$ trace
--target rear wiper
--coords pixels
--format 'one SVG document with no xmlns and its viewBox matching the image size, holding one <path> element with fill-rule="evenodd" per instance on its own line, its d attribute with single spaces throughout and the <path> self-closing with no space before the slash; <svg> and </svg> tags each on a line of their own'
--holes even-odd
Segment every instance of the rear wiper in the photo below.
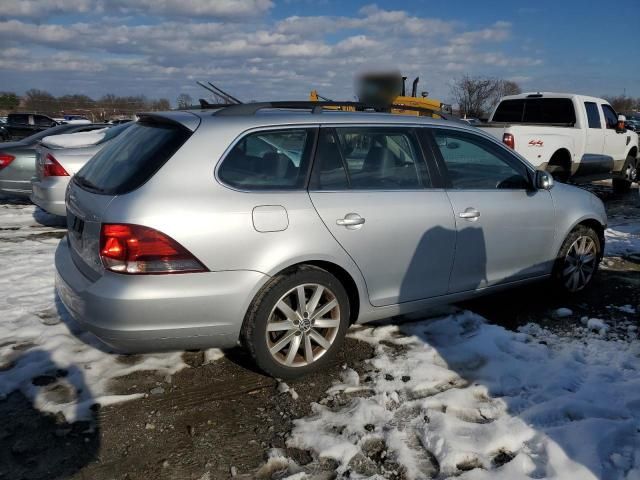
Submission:
<svg viewBox="0 0 640 480">
<path fill-rule="evenodd" d="M 105 191 L 101 188 L 97 186 L 88 180 L 81 176 L 76 174 L 73 179 L 80 185 L 94 191 L 100 193 Z"/>
</svg>

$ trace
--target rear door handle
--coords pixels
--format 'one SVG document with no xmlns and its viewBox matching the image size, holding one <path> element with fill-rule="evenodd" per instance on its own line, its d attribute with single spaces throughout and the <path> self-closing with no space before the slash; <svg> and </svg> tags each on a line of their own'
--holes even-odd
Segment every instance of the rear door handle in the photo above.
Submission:
<svg viewBox="0 0 640 480">
<path fill-rule="evenodd" d="M 349 229 L 356 229 L 361 227 L 365 222 L 365 218 L 361 217 L 358 213 L 347 213 L 344 218 L 335 220 L 337 225 L 344 226 Z"/>
<path fill-rule="evenodd" d="M 480 212 L 474 208 L 470 207 L 467 207 L 464 212 L 462 212 L 458 213 L 459 217 L 470 221 L 476 221 L 480 216 Z"/>
</svg>

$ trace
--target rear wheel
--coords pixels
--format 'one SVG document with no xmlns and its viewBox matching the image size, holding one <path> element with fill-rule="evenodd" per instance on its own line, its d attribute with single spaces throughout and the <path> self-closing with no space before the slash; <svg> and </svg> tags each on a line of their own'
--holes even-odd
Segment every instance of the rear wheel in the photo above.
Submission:
<svg viewBox="0 0 640 480">
<path fill-rule="evenodd" d="M 624 165 L 622 173 L 622 177 L 613 178 L 612 183 L 614 193 L 620 193 L 618 194 L 626 193 L 629 191 L 633 182 L 638 180 L 637 164 L 636 159 L 632 156 L 628 156 Z"/>
<path fill-rule="evenodd" d="M 267 373 L 275 377 L 286 379 L 292 379 L 317 370 L 331 361 L 339 350 L 349 324 L 349 302 L 347 294 L 341 283 L 332 275 L 324 270 L 310 266 L 305 266 L 288 274 L 281 274 L 273 278 L 255 298 L 246 316 L 243 328 L 243 340 L 258 366 Z"/>
<path fill-rule="evenodd" d="M 571 159 L 568 153 L 564 153 L 561 151 L 555 153 L 547 164 L 546 171 L 550 173 L 557 182 L 566 183 L 569 179 L 571 175 Z"/>
<path fill-rule="evenodd" d="M 591 228 L 580 224 L 566 238 L 561 248 L 555 264 L 553 273 L 554 281 L 559 288 L 568 293 L 574 293 L 585 289 L 591 282 L 597 270 L 601 257 L 601 243 L 598 234 Z"/>
</svg>

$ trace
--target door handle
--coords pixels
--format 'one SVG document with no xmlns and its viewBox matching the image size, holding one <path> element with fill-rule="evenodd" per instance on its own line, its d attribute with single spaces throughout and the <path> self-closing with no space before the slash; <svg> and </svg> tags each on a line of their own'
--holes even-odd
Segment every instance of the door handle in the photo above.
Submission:
<svg viewBox="0 0 640 480">
<path fill-rule="evenodd" d="M 344 226 L 349 229 L 356 229 L 361 227 L 365 222 L 365 218 L 361 217 L 358 213 L 348 213 L 344 218 L 335 220 L 337 225 Z"/>
<path fill-rule="evenodd" d="M 474 208 L 470 207 L 467 207 L 464 212 L 462 212 L 458 213 L 459 217 L 470 221 L 477 221 L 477 220 L 480 216 L 480 212 Z"/>
</svg>

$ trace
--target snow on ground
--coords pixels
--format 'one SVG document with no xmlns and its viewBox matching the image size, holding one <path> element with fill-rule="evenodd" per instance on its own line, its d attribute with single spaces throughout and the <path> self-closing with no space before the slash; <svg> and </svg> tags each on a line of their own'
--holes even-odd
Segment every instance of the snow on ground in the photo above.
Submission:
<svg viewBox="0 0 640 480">
<path fill-rule="evenodd" d="M 313 405 L 315 415 L 296 421 L 288 446 L 314 450 L 320 457 L 331 457 L 340 462 L 339 474 L 351 469 L 351 478 L 388 478 L 395 473 L 374 464 L 364 469 L 373 445 L 377 445 L 378 457 L 396 458 L 392 465 L 404 465 L 406 478 L 423 478 L 502 479 L 538 478 L 559 479 L 638 479 L 640 474 L 640 345 L 634 332 L 618 341 L 604 338 L 601 333 L 582 327 L 571 337 L 557 335 L 532 323 L 515 332 L 487 322 L 469 311 L 447 317 L 404 324 L 359 329 L 353 336 L 375 346 L 376 354 L 362 380 L 354 370 L 346 370 L 342 383 L 334 385 L 322 403 Z M 358 469 L 367 475 L 353 475 Z"/>
<path fill-rule="evenodd" d="M 113 395 L 110 391 L 110 382 L 115 378 L 137 371 L 156 371 L 162 374 L 171 374 L 186 367 L 180 352 L 145 355 L 128 358 L 111 353 L 96 337 L 77 326 L 55 299 L 53 255 L 59 240 L 61 229 L 42 225 L 43 221 L 57 221 L 31 206 L 18 204 L 0 204 L 0 288 L 3 300 L 0 304 L 0 398 L 16 390 L 21 391 L 41 411 L 62 412 L 69 421 L 88 417 L 92 404 L 104 405 L 137 397 L 141 395 Z M 220 352 L 213 349 L 207 352 L 207 360 L 214 360 Z"/>
<path fill-rule="evenodd" d="M 608 227 L 605 233 L 605 254 L 609 256 L 619 256 L 640 255 L 640 222 L 634 221 L 624 221 Z"/>
</svg>

